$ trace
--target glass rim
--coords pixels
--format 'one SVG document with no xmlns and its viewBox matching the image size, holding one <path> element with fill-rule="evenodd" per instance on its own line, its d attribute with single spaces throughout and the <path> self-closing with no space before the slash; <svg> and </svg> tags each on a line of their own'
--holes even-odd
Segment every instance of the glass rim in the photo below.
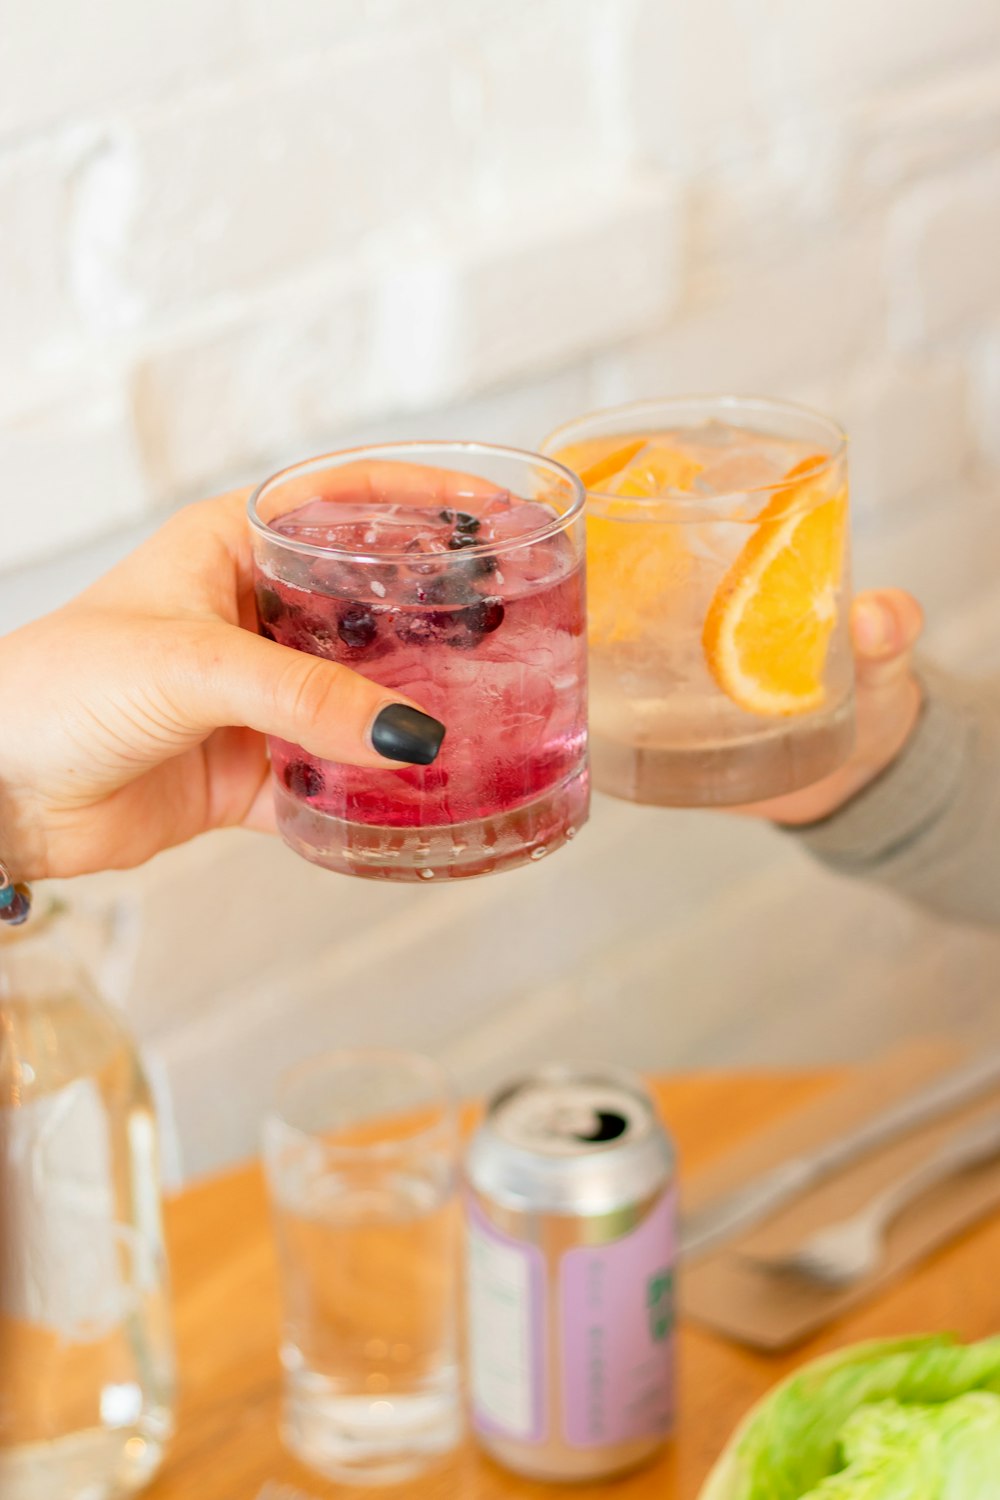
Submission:
<svg viewBox="0 0 1000 1500">
<path fill-rule="evenodd" d="M 551 450 L 557 442 L 565 447 L 571 439 L 569 435 L 595 422 L 633 415 L 637 418 L 670 408 L 691 407 L 717 408 L 724 412 L 755 410 L 808 418 L 823 425 L 833 435 L 834 445 L 822 461 L 795 475 L 772 484 L 754 485 L 698 497 L 692 501 L 686 491 L 669 492 L 666 496 L 628 496 L 629 504 L 652 509 L 668 500 L 682 506 L 686 504 L 712 506 L 747 494 L 777 492 L 816 478 L 832 469 L 847 451 L 849 440 L 847 432 L 835 419 L 805 404 L 779 398 L 729 394 L 695 394 L 648 398 L 597 409 L 559 425 L 543 439 L 540 448 L 543 457 L 552 457 Z M 587 491 L 589 499 L 614 502 L 623 498 L 609 491 L 591 489 Z"/>
<path fill-rule="evenodd" d="M 316 1141 L 327 1154 L 345 1159 L 367 1159 L 389 1157 L 414 1150 L 447 1134 L 453 1140 L 457 1138 L 458 1094 L 448 1069 L 428 1055 L 403 1049 L 371 1047 L 336 1049 L 302 1061 L 283 1071 L 276 1083 L 263 1122 L 264 1131 L 276 1123 L 285 1131 L 307 1141 Z M 440 1116 L 431 1124 L 390 1140 L 381 1140 L 362 1145 L 346 1145 L 328 1142 L 320 1131 L 311 1130 L 291 1120 L 281 1100 L 302 1079 L 331 1068 L 331 1063 L 343 1068 L 355 1064 L 403 1066 L 412 1073 L 421 1074 L 438 1087 L 435 1102 L 440 1107 Z"/>
<path fill-rule="evenodd" d="M 567 510 L 542 527 L 508 541 L 488 542 L 461 548 L 453 554 L 456 565 L 463 558 L 506 554 L 512 551 L 533 545 L 565 530 L 584 510 L 588 494 L 578 475 L 550 455 L 505 445 L 469 440 L 429 439 L 368 444 L 329 452 L 285 466 L 256 486 L 247 500 L 247 515 L 253 531 L 259 536 L 288 550 L 320 559 L 339 558 L 365 564 L 412 562 L 414 554 L 404 551 L 365 552 L 340 546 L 320 546 L 283 535 L 260 517 L 257 505 L 265 493 L 295 475 L 308 473 L 323 467 L 343 467 L 349 462 L 414 455 L 417 464 L 425 454 L 429 461 L 421 466 L 433 468 L 433 455 L 447 452 L 517 460 L 552 472 L 568 482 L 573 499 Z M 434 554 L 447 565 L 451 560 L 451 553 Z"/>
</svg>

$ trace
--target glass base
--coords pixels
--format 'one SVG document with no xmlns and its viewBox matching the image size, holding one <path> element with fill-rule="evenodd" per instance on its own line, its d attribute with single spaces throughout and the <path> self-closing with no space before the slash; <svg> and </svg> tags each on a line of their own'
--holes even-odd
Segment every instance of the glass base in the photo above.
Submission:
<svg viewBox="0 0 1000 1500">
<path fill-rule="evenodd" d="M 395 827 L 350 822 L 322 812 L 293 797 L 277 780 L 274 792 L 278 828 L 286 843 L 309 861 L 338 872 L 374 879 L 429 882 L 491 874 L 539 860 L 573 837 L 587 819 L 589 806 L 589 774 L 585 762 L 574 774 L 528 804 L 491 817 L 456 824 L 421 827 Z"/>
<path fill-rule="evenodd" d="M 0 1448 L 0 1495 L 5 1500 L 55 1500 L 59 1497 L 84 1497 L 88 1500 L 120 1500 L 146 1487 L 161 1464 L 171 1425 L 167 1412 L 158 1421 L 154 1413 L 148 1426 L 114 1429 L 94 1428 L 45 1441 Z"/>
<path fill-rule="evenodd" d="M 643 804 L 673 807 L 703 807 L 743 805 L 783 795 L 816 782 L 842 765 L 853 748 L 855 728 L 853 699 L 849 699 L 833 713 L 809 720 L 783 720 L 775 730 L 737 740 L 676 745 L 636 746 L 605 736 L 592 726 L 590 742 L 594 787 L 607 795 Z"/>
<path fill-rule="evenodd" d="M 309 1468 L 330 1479 L 352 1485 L 390 1485 L 403 1483 L 429 1468 L 455 1448 L 461 1439 L 463 1426 L 457 1390 L 380 1398 L 325 1394 L 293 1386 L 286 1395 L 281 1424 L 282 1439 L 289 1451 Z"/>
<path fill-rule="evenodd" d="M 556 1436 L 545 1443 L 526 1443 L 476 1432 L 477 1441 L 496 1462 L 513 1473 L 548 1484 L 588 1484 L 620 1478 L 650 1463 L 660 1455 L 666 1441 L 664 1437 L 637 1439 L 605 1447 L 574 1448 Z"/>
</svg>

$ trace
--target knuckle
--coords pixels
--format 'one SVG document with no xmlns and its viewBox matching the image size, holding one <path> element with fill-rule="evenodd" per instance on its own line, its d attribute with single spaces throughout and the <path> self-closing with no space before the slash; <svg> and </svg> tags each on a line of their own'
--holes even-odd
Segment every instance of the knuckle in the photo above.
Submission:
<svg viewBox="0 0 1000 1500">
<path fill-rule="evenodd" d="M 350 675 L 345 667 L 295 652 L 295 657 L 284 669 L 278 681 L 278 699 L 283 710 L 297 724 L 306 725 L 329 722 L 336 717 L 342 717 L 348 709 L 351 695 L 349 689 Z"/>
<path fill-rule="evenodd" d="M 151 632 L 147 642 L 153 649 L 168 650 L 175 657 L 188 662 L 198 671 L 207 674 L 214 673 L 224 666 L 226 657 L 224 637 L 220 638 L 218 623 L 197 618 L 174 618 L 164 622 L 155 632 Z"/>
</svg>

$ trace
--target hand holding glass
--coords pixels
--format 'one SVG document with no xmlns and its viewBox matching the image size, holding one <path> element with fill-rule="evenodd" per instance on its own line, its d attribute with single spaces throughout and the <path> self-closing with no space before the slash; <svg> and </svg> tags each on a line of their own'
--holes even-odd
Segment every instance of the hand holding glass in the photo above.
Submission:
<svg viewBox="0 0 1000 1500">
<path fill-rule="evenodd" d="M 418 704 L 447 727 L 444 742 L 433 764 L 360 769 L 318 760 L 285 741 L 271 740 L 278 828 L 288 843 L 309 860 L 342 872 L 393 880 L 434 880 L 489 873 L 541 858 L 573 836 L 587 817 L 586 660 L 583 578 L 583 490 L 577 478 L 551 461 L 513 450 L 476 444 L 420 443 L 346 452 L 294 466 L 264 484 L 250 500 L 260 630 L 282 644 L 341 663 Z"/>
<path fill-rule="evenodd" d="M 848 756 L 854 736 L 853 678 L 848 627 L 849 581 L 846 445 L 843 432 L 831 421 L 788 403 L 722 397 L 652 401 L 595 414 L 560 429 L 543 446 L 579 474 L 589 491 L 587 515 L 591 752 L 598 789 L 639 802 L 668 805 L 740 804 L 781 795 L 826 776 Z"/>
</svg>

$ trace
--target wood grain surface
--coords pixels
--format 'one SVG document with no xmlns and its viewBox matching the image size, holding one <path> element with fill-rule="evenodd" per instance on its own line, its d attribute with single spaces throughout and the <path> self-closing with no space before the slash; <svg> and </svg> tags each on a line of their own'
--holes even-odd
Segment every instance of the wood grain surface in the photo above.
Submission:
<svg viewBox="0 0 1000 1500">
<path fill-rule="evenodd" d="M 147 1492 L 151 1500 L 255 1500 L 264 1484 L 291 1485 L 317 1500 L 373 1493 L 330 1483 L 299 1466 L 281 1447 L 277 1425 L 280 1379 L 277 1353 L 279 1314 L 277 1275 L 260 1167 L 253 1164 L 197 1185 L 167 1204 L 167 1225 L 174 1281 L 181 1384 L 177 1435 L 160 1476 Z M 1000 1329 L 1000 1215 L 995 1215 L 789 1356 L 769 1357 L 752 1353 L 695 1328 L 681 1326 L 681 1407 L 675 1439 L 653 1466 L 613 1483 L 584 1487 L 594 1500 L 605 1494 L 625 1500 L 693 1500 L 711 1463 L 745 1408 L 797 1362 L 856 1339 L 946 1328 L 968 1338 L 983 1337 Z M 712 1075 L 655 1081 L 658 1101 L 680 1147 L 683 1175 L 837 1083 L 844 1074 L 829 1073 Z M 414 1500 L 496 1500 L 500 1497 L 541 1497 L 561 1491 L 504 1473 L 469 1442 L 431 1473 L 382 1494 Z"/>
</svg>

